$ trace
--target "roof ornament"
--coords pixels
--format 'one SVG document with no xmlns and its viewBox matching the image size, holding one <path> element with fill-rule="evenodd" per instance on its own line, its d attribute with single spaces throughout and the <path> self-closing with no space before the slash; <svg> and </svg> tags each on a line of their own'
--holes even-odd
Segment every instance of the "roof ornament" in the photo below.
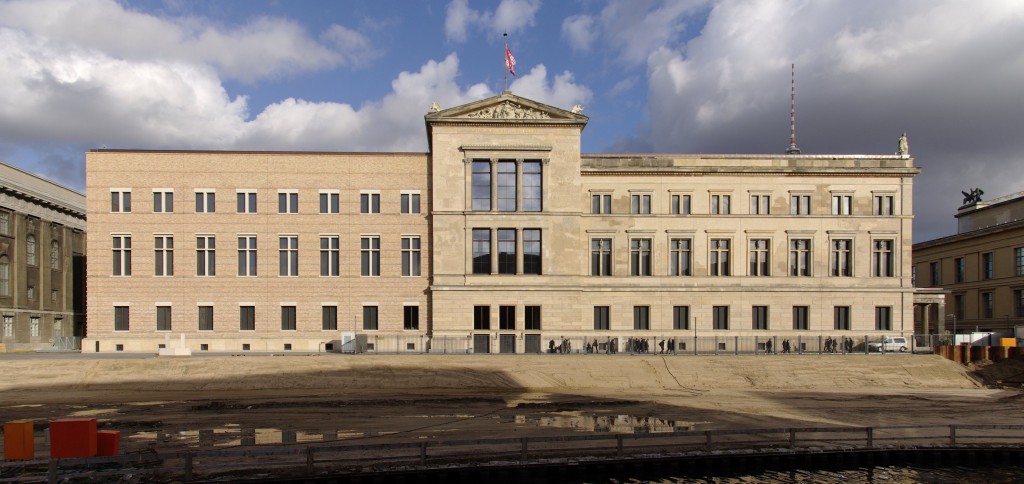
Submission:
<svg viewBox="0 0 1024 484">
<path fill-rule="evenodd" d="M 572 107 L 571 112 L 574 114 L 579 114 L 583 112 L 584 106 L 581 104 L 576 104 Z"/>
<path fill-rule="evenodd" d="M 907 136 L 906 131 L 898 138 L 898 150 L 896 154 L 903 157 L 909 157 L 909 148 Z"/>
<path fill-rule="evenodd" d="M 430 107 L 430 112 L 438 112 L 442 110 L 441 107 L 438 102 L 432 102 L 431 106 Z"/>
<path fill-rule="evenodd" d="M 963 199 L 963 207 L 974 205 L 982 201 L 981 196 L 985 192 L 979 188 L 972 188 L 968 192 L 962 191 Z"/>
</svg>

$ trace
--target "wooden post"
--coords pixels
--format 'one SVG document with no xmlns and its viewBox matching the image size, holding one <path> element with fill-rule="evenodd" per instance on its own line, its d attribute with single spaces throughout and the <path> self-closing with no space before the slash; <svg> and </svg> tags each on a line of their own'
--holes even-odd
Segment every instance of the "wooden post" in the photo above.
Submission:
<svg viewBox="0 0 1024 484">
<path fill-rule="evenodd" d="M 528 458 L 528 438 L 524 436 L 521 440 L 521 462 L 525 462 Z"/>
<path fill-rule="evenodd" d="M 956 425 L 950 425 L 950 445 L 954 447 L 957 445 L 956 442 Z"/>
<path fill-rule="evenodd" d="M 306 468 L 307 474 L 312 474 L 314 471 L 315 456 L 314 458 L 315 447 L 311 446 L 307 446 L 306 451 Z"/>
<path fill-rule="evenodd" d="M 420 465 L 426 465 L 427 457 L 427 448 L 428 442 L 422 441 L 420 444 Z"/>
<path fill-rule="evenodd" d="M 794 429 L 790 429 L 789 432 L 789 446 L 790 448 L 795 447 L 796 441 L 796 432 Z"/>
<path fill-rule="evenodd" d="M 711 431 L 705 431 L 705 445 L 707 450 L 710 450 L 712 447 L 712 435 Z"/>
<path fill-rule="evenodd" d="M 873 447 L 873 429 L 872 427 L 868 427 L 867 429 L 866 427 L 866 433 L 867 445 L 869 448 Z"/>
<path fill-rule="evenodd" d="M 193 478 L 193 454 L 190 452 L 185 455 L 185 480 L 190 482 Z"/>
</svg>

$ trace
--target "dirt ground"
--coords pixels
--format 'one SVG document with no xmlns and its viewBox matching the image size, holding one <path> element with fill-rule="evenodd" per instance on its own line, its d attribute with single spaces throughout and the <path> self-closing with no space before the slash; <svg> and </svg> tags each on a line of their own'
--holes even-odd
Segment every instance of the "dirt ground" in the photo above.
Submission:
<svg viewBox="0 0 1024 484">
<path fill-rule="evenodd" d="M 2 420 L 35 419 L 40 432 L 52 418 L 97 417 L 100 427 L 122 431 L 122 451 L 195 447 L 200 429 L 216 429 L 219 444 L 237 443 L 238 428 L 257 428 L 257 442 L 279 442 L 282 429 L 299 432 L 298 440 L 330 439 L 379 442 L 567 434 L 571 432 L 683 429 L 695 430 L 805 426 L 869 426 L 965 423 L 990 424 L 1024 424 L 1024 392 L 1017 388 L 990 388 L 981 383 L 1024 372 L 1021 361 L 975 368 L 983 377 L 972 376 L 969 368 L 931 355 L 658 356 L 598 355 L 447 355 L 383 356 L 325 354 L 305 356 L 201 356 L 184 358 L 10 357 L 0 354 L 0 413 Z"/>
</svg>

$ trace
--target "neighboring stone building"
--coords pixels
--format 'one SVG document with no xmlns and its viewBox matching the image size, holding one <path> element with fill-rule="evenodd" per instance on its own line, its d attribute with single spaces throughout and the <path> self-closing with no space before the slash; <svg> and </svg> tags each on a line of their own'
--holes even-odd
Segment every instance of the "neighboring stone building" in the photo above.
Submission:
<svg viewBox="0 0 1024 484">
<path fill-rule="evenodd" d="M 6 351 L 42 349 L 62 344 L 71 348 L 85 333 L 85 195 L 0 162 L 0 314 L 2 321 L 0 328 L 0 342 Z"/>
<path fill-rule="evenodd" d="M 913 250 L 917 286 L 923 288 L 942 288 L 946 295 L 944 308 L 936 308 L 918 315 L 921 327 L 927 322 L 929 331 L 952 332 L 955 317 L 957 332 L 990 331 L 1013 335 L 1015 326 L 1024 325 L 1024 191 L 987 201 L 972 199 L 968 194 L 964 205 L 957 212 L 958 234 L 915 244 Z"/>
<path fill-rule="evenodd" d="M 913 160 L 906 155 L 684 155 L 580 154 L 580 139 L 588 117 L 508 94 L 426 114 L 428 153 L 319 153 L 96 150 L 87 153 L 87 187 L 90 225 L 89 308 L 90 336 L 84 351 L 153 351 L 182 332 L 193 351 L 315 351 L 338 344 L 342 332 L 355 332 L 376 351 L 380 351 L 540 352 L 562 337 L 581 341 L 704 335 L 817 337 L 911 333 L 914 294 L 910 266 Z"/>
</svg>

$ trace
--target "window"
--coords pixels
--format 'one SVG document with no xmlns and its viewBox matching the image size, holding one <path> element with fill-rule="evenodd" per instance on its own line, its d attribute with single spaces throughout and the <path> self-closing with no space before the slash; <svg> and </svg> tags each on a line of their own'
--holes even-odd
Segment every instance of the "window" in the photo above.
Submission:
<svg viewBox="0 0 1024 484">
<path fill-rule="evenodd" d="M 338 313 L 336 305 L 326 305 L 322 307 L 322 330 L 338 330 Z"/>
<path fill-rule="evenodd" d="M 524 161 L 522 164 L 522 210 L 526 212 L 538 212 L 542 210 L 542 196 L 543 192 L 542 183 L 542 162 L 535 160 L 533 161 Z"/>
<path fill-rule="evenodd" d="M 992 252 L 982 253 L 982 279 L 992 279 L 994 276 L 994 258 Z"/>
<path fill-rule="evenodd" d="M 524 311 L 524 330 L 533 330 L 538 331 L 542 329 L 541 324 L 541 306 L 525 306 Z"/>
<path fill-rule="evenodd" d="M 214 331 L 214 321 L 213 317 L 214 313 L 214 307 L 209 305 L 198 306 L 198 331 Z M 253 330 L 254 328 L 248 328 Z"/>
<path fill-rule="evenodd" d="M 257 191 L 239 191 L 236 193 L 237 201 L 237 213 L 241 214 L 246 213 L 257 213 Z"/>
<path fill-rule="evenodd" d="M 27 288 L 27 297 L 30 301 L 35 299 L 35 287 L 32 285 L 28 285 Z"/>
<path fill-rule="evenodd" d="M 751 195 L 750 200 L 750 214 L 765 215 L 770 214 L 770 207 L 771 199 L 770 195 L 764 194 L 759 195 Z"/>
<path fill-rule="evenodd" d="M 673 194 L 670 198 L 670 211 L 672 214 L 685 215 L 691 214 L 691 195 L 683 195 Z"/>
<path fill-rule="evenodd" d="M 405 236 L 401 238 L 402 249 L 402 276 L 421 276 L 421 240 L 419 236 Z"/>
<path fill-rule="evenodd" d="M 131 212 L 131 191 L 128 189 L 111 189 L 111 212 L 118 213 L 127 213 Z"/>
<path fill-rule="evenodd" d="M 155 264 L 154 271 L 154 276 L 173 276 L 173 268 L 174 264 L 173 251 L 174 247 L 173 240 L 173 236 L 167 235 L 157 235 L 154 239 L 154 260 Z"/>
<path fill-rule="evenodd" d="M 542 274 L 542 259 L 541 254 L 542 252 L 541 229 L 523 229 L 523 274 Z"/>
<path fill-rule="evenodd" d="M 319 194 L 319 213 L 324 214 L 338 214 L 340 211 L 340 193 L 337 191 L 322 190 Z"/>
<path fill-rule="evenodd" d="M 994 317 L 994 292 L 981 292 L 981 317 L 986 319 L 990 319 Z"/>
<path fill-rule="evenodd" d="M 729 330 L 729 306 L 713 306 L 713 330 Z"/>
<path fill-rule="evenodd" d="M 257 276 L 257 245 L 256 236 L 252 235 L 240 235 L 238 238 L 238 276 L 253 277 Z"/>
<path fill-rule="evenodd" d="M 279 236 L 279 276 L 298 276 L 298 237 L 293 235 L 291 236 Z"/>
<path fill-rule="evenodd" d="M 633 194 L 631 197 L 631 214 L 651 214 L 651 195 L 647 194 Z"/>
<path fill-rule="evenodd" d="M 281 306 L 281 331 L 292 331 L 296 330 L 296 306 L 286 305 L 288 306 Z"/>
<path fill-rule="evenodd" d="M 255 331 L 255 306 L 240 306 L 240 331 Z"/>
<path fill-rule="evenodd" d="M 278 213 L 283 214 L 291 214 L 298 213 L 298 191 L 283 190 L 278 191 Z"/>
<path fill-rule="evenodd" d="M 211 235 L 201 235 L 197 237 L 197 269 L 196 276 L 216 276 L 215 263 L 215 237 Z"/>
<path fill-rule="evenodd" d="M 811 195 L 795 194 L 790 197 L 791 199 L 790 206 L 792 215 L 809 215 L 811 212 Z"/>
<path fill-rule="evenodd" d="M 963 320 L 965 316 L 966 305 L 965 304 L 965 296 L 962 294 L 954 295 L 954 313 L 957 319 Z"/>
<path fill-rule="evenodd" d="M 475 229 L 473 231 L 473 274 L 491 274 L 491 233 L 490 229 Z"/>
<path fill-rule="evenodd" d="M 850 330 L 850 306 L 834 306 L 834 330 Z"/>
<path fill-rule="evenodd" d="M 174 213 L 173 205 L 174 195 L 173 190 L 167 189 L 154 189 L 153 194 L 153 213 Z"/>
<path fill-rule="evenodd" d="M 474 330 L 490 330 L 490 307 L 486 305 L 474 306 Z"/>
<path fill-rule="evenodd" d="M 852 215 L 852 195 L 844 194 L 836 195 L 838 194 L 832 194 L 832 215 Z"/>
<path fill-rule="evenodd" d="M 498 245 L 497 249 L 498 253 L 498 274 L 516 274 L 516 229 L 497 229 Z"/>
<path fill-rule="evenodd" d="M 875 240 L 872 255 L 873 276 L 878 277 L 893 277 L 895 274 L 895 269 L 893 248 L 894 240 Z"/>
<path fill-rule="evenodd" d="M 10 259 L 5 255 L 0 255 L 0 297 L 9 297 L 11 293 L 10 290 Z"/>
<path fill-rule="evenodd" d="M 609 306 L 594 306 L 594 330 L 610 330 L 610 320 L 609 316 L 610 310 Z"/>
<path fill-rule="evenodd" d="M 793 330 L 809 330 L 809 306 L 793 306 Z"/>
<path fill-rule="evenodd" d="M 940 269 L 940 261 L 929 262 L 930 274 L 930 286 L 935 287 L 941 286 L 940 285 L 941 274 Z"/>
<path fill-rule="evenodd" d="M 805 277 L 811 275 L 811 241 L 808 239 L 794 239 L 790 241 L 790 259 L 789 263 L 790 269 L 790 276 L 801 276 Z"/>
<path fill-rule="evenodd" d="M 710 256 L 710 276 L 730 276 L 730 271 L 729 255 L 730 251 L 730 239 L 711 239 Z"/>
<path fill-rule="evenodd" d="M 591 214 L 611 214 L 611 194 L 591 194 Z"/>
<path fill-rule="evenodd" d="M 330 236 L 320 236 L 320 276 L 339 276 L 340 270 L 340 237 L 336 235 Z"/>
<path fill-rule="evenodd" d="M 419 307 L 415 305 L 405 305 L 403 308 L 403 328 L 406 330 L 419 330 Z"/>
<path fill-rule="evenodd" d="M 673 306 L 673 330 L 689 330 L 689 306 Z"/>
<path fill-rule="evenodd" d="M 472 211 L 491 211 L 491 162 L 486 160 L 474 160 L 472 163 L 472 179 L 471 183 L 472 195 Z"/>
<path fill-rule="evenodd" d="M 670 275 L 677 276 L 688 276 L 692 275 L 691 268 L 691 239 L 674 238 L 670 240 L 670 260 L 669 267 Z"/>
<path fill-rule="evenodd" d="M 215 191 L 208 191 L 198 190 L 195 193 L 196 205 L 195 213 L 215 213 Z"/>
<path fill-rule="evenodd" d="M 853 240 L 848 238 L 838 238 L 830 241 L 831 249 L 831 274 L 835 277 L 849 277 L 853 276 Z"/>
<path fill-rule="evenodd" d="M 114 331 L 129 331 L 129 306 L 114 306 Z M 37 323 L 39 318 L 33 318 Z"/>
<path fill-rule="evenodd" d="M 380 276 L 380 238 L 377 236 L 365 236 L 361 238 L 361 276 Z"/>
<path fill-rule="evenodd" d="M 497 164 L 497 211 L 516 211 L 517 207 L 516 200 L 517 193 L 516 168 L 516 162 L 513 160 L 500 160 Z"/>
<path fill-rule="evenodd" d="M 633 310 L 634 316 L 634 330 L 650 330 L 650 306 L 634 306 Z"/>
<path fill-rule="evenodd" d="M 1019 248 L 1014 249 L 1015 273 L 1018 277 L 1024 275 L 1024 247 Z"/>
<path fill-rule="evenodd" d="M 60 243 L 56 240 L 52 240 L 50 248 L 50 258 L 51 270 L 59 271 L 61 267 L 61 258 Z"/>
<path fill-rule="evenodd" d="M 4 331 L 3 336 L 9 338 L 14 338 L 14 320 L 13 316 L 3 316 L 4 327 Z"/>
<path fill-rule="evenodd" d="M 770 276 L 769 250 L 770 241 L 766 239 L 750 239 L 749 258 L 750 276 Z"/>
<path fill-rule="evenodd" d="M 651 239 L 644 239 L 631 239 L 630 244 L 630 264 L 632 276 L 652 276 L 651 251 Z"/>
<path fill-rule="evenodd" d="M 894 195 L 873 195 L 873 212 L 875 215 L 886 216 L 891 216 L 895 214 L 894 209 Z"/>
<path fill-rule="evenodd" d="M 360 213 L 365 214 L 380 214 L 380 193 L 368 193 L 360 193 Z"/>
<path fill-rule="evenodd" d="M 40 337 L 40 317 L 30 317 L 30 336 L 35 337 Z M 127 323 L 124 330 L 127 331 Z"/>
<path fill-rule="evenodd" d="M 731 195 L 721 194 L 711 194 L 710 214 L 720 214 L 725 215 L 731 213 Z"/>
<path fill-rule="evenodd" d="M 112 240 L 113 270 L 113 276 L 131 276 L 131 236 L 127 235 L 113 235 Z"/>
<path fill-rule="evenodd" d="M 962 256 L 954 260 L 955 276 L 955 283 L 963 283 L 965 279 L 965 260 Z"/>
<path fill-rule="evenodd" d="M 0 234 L 5 235 L 10 235 L 10 213 L 5 211 L 0 211 Z"/>
<path fill-rule="evenodd" d="M 880 331 L 892 331 L 892 307 L 886 306 L 875 306 L 875 330 Z"/>
<path fill-rule="evenodd" d="M 1014 295 L 1015 317 L 1024 317 L 1024 290 L 1020 289 L 1016 289 L 1013 293 Z"/>
<path fill-rule="evenodd" d="M 420 192 L 402 192 L 400 195 L 400 214 L 418 214 L 421 212 L 420 207 Z"/>
<path fill-rule="evenodd" d="M 156 306 L 156 331 L 172 331 L 171 314 L 171 306 Z"/>
<path fill-rule="evenodd" d="M 26 238 L 26 262 L 28 266 L 33 266 L 33 267 L 38 265 L 37 254 L 37 244 L 35 236 L 29 233 Z"/>
<path fill-rule="evenodd" d="M 752 330 L 768 330 L 768 306 L 752 306 Z"/>
<path fill-rule="evenodd" d="M 612 239 L 591 239 L 591 276 L 612 276 Z"/>
<path fill-rule="evenodd" d="M 515 330 L 515 306 L 499 306 L 499 330 Z"/>
</svg>

